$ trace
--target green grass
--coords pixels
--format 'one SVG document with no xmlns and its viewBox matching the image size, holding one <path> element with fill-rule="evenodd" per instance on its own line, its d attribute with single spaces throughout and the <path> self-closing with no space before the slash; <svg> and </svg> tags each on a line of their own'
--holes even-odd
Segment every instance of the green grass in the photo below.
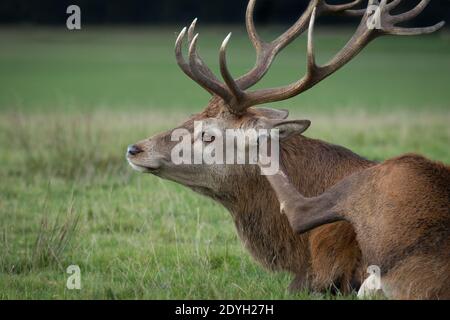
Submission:
<svg viewBox="0 0 450 320">
<path fill-rule="evenodd" d="M 125 162 L 124 152 L 127 145 L 175 125 L 193 112 L 200 111 L 209 97 L 179 71 L 172 54 L 176 28 L 148 29 L 86 28 L 79 32 L 52 29 L 8 28 L 0 29 L 0 183 L 0 299 L 27 298 L 110 299 L 117 298 L 234 298 L 303 299 L 332 298 L 308 293 L 288 295 L 289 274 L 268 272 L 252 261 L 237 237 L 230 215 L 219 205 L 176 184 L 133 172 Z M 407 152 L 419 152 L 433 159 L 450 163 L 450 38 L 447 33 L 428 37 L 379 39 L 347 67 L 309 92 L 290 101 L 275 105 L 290 108 L 292 116 L 311 119 L 313 124 L 307 135 L 343 145 L 369 158 L 380 160 Z M 279 85 L 295 80 L 304 70 L 304 38 L 280 56 L 270 73 L 260 86 Z M 236 28 L 228 55 L 233 73 L 238 74 L 252 66 L 254 54 L 241 29 Z M 321 63 L 333 55 L 346 40 L 350 31 L 334 32 L 318 29 L 317 49 Z M 206 60 L 217 70 L 217 49 L 228 28 L 215 28 L 211 31 L 201 27 L 200 49 Z M 67 290 L 65 269 L 72 264 L 80 265 L 82 275 L 82 290 Z M 273 38 L 276 33 L 262 32 L 266 38 Z"/>
</svg>

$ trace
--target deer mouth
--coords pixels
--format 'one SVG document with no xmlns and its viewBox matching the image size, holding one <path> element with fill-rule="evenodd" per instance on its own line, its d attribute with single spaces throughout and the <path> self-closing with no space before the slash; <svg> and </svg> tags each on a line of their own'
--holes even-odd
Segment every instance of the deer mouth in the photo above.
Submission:
<svg viewBox="0 0 450 320">
<path fill-rule="evenodd" d="M 127 158 L 127 160 L 129 164 L 134 170 L 144 173 L 150 173 L 154 174 L 160 171 L 161 165 L 160 161 L 155 162 L 154 164 L 148 165 L 139 164 L 134 162 L 129 158 Z"/>
</svg>

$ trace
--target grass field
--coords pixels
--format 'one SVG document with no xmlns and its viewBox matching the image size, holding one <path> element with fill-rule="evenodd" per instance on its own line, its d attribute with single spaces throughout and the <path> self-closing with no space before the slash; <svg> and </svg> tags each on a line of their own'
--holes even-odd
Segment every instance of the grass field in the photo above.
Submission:
<svg viewBox="0 0 450 320">
<path fill-rule="evenodd" d="M 133 172 L 124 159 L 126 145 L 173 126 L 206 104 L 208 96 L 178 70 L 172 54 L 177 26 L 158 29 L 136 28 L 85 28 L 80 32 L 70 32 L 63 29 L 2 27 L 0 31 L 0 207 L 0 298 L 56 299 L 213 298 L 313 299 L 330 297 L 306 293 L 288 295 L 289 274 L 267 272 L 255 263 L 241 245 L 229 214 L 219 205 L 176 184 Z M 313 120 L 306 135 L 346 146 L 368 158 L 380 160 L 407 152 L 419 152 L 433 159 L 450 163 L 450 37 L 447 33 L 427 37 L 379 39 L 347 67 L 306 94 L 275 106 L 288 108 L 293 116 Z M 304 37 L 283 53 L 260 87 L 280 85 L 294 80 L 304 72 Z M 230 65 L 234 74 L 242 73 L 253 64 L 254 54 L 242 29 L 235 28 L 229 52 Z M 324 62 L 345 43 L 351 31 L 319 30 L 316 35 L 319 61 Z M 200 52 L 217 71 L 218 47 L 229 28 L 216 27 L 211 30 L 200 28 Z M 72 264 L 80 265 L 82 290 L 66 290 L 66 268 Z M 271 32 L 262 33 L 271 39 L 280 28 L 275 27 Z"/>
</svg>

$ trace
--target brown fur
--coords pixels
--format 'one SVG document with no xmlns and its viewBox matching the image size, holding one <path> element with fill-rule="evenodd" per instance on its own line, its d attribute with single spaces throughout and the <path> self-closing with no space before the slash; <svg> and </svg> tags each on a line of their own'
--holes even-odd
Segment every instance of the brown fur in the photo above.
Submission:
<svg viewBox="0 0 450 320">
<path fill-rule="evenodd" d="M 450 167 L 427 159 L 417 155 L 405 155 L 371 167 L 347 177 L 318 197 L 305 198 L 292 195 L 287 197 L 285 210 L 294 229 L 301 233 L 320 225 L 325 221 L 332 221 L 340 218 L 349 221 L 354 226 L 364 261 L 369 264 L 380 266 L 382 273 L 382 278 L 386 295 L 396 299 L 450 299 Z M 283 197 L 279 181 L 273 184 L 279 196 Z"/>
</svg>

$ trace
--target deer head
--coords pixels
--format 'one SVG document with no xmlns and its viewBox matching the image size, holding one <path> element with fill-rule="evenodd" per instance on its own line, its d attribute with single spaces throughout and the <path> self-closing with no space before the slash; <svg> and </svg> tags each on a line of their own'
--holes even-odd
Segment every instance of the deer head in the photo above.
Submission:
<svg viewBox="0 0 450 320">
<path fill-rule="evenodd" d="M 255 107 L 264 104 L 288 99 L 306 91 L 341 68 L 358 54 L 372 40 L 383 35 L 417 35 L 431 33 L 443 27 L 443 22 L 430 27 L 420 28 L 403 28 L 395 25 L 416 17 L 431 1 L 423 0 L 413 9 L 405 13 L 394 15 L 389 13 L 398 6 L 401 0 L 386 1 L 382 0 L 380 4 L 372 0 L 366 9 L 354 9 L 363 1 L 359 0 L 339 5 L 331 5 L 322 0 L 312 0 L 305 11 L 294 25 L 272 42 L 264 42 L 259 36 L 255 28 L 253 17 L 256 0 L 249 0 L 246 16 L 246 25 L 249 37 L 256 51 L 256 64 L 248 73 L 236 79 L 231 74 L 227 66 L 226 51 L 231 35 L 226 36 L 219 51 L 220 69 L 223 82 L 218 79 L 200 57 L 197 47 L 199 35 L 195 33 L 196 19 L 191 25 L 180 32 L 175 44 L 175 54 L 177 62 L 184 73 L 211 94 L 212 98 L 204 111 L 193 116 L 178 127 L 136 143 L 128 148 L 127 159 L 134 169 L 152 174 L 181 183 L 203 193 L 214 194 L 237 186 L 224 182 L 235 181 L 238 176 L 245 179 L 254 174 L 259 174 L 258 166 L 242 165 L 216 165 L 174 164 L 171 158 L 171 151 L 179 141 L 172 141 L 171 136 L 175 129 L 184 129 L 191 134 L 191 143 L 199 142 L 206 147 L 215 138 L 204 132 L 195 134 L 195 121 L 202 121 L 211 129 L 222 132 L 227 129 L 245 129 L 250 128 L 279 129 L 281 142 L 305 131 L 310 124 L 308 120 L 287 120 L 288 111 Z M 314 46 L 314 26 L 316 18 L 321 15 L 331 13 L 363 17 L 355 33 L 344 47 L 327 63 L 321 66 L 316 64 Z M 307 70 L 305 75 L 296 82 L 282 87 L 256 90 L 247 90 L 260 81 L 267 72 L 278 53 L 308 29 L 307 60 Z M 182 52 L 183 42 L 186 38 L 189 46 L 188 60 L 185 60 Z"/>
</svg>

